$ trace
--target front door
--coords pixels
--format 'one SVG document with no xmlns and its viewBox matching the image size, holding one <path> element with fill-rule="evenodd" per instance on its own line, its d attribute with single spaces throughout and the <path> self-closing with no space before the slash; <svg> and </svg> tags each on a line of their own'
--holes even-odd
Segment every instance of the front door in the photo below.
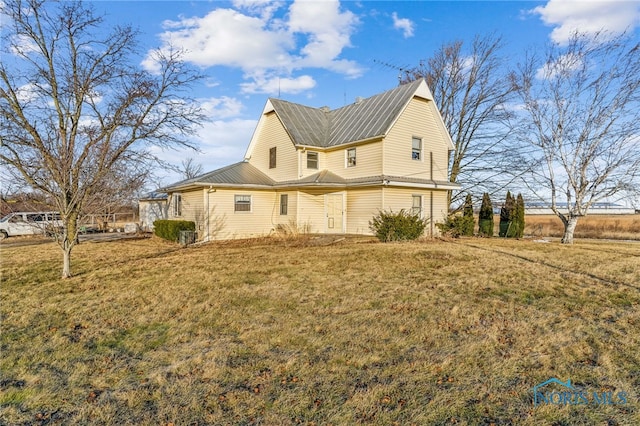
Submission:
<svg viewBox="0 0 640 426">
<path fill-rule="evenodd" d="M 327 233 L 344 233 L 343 224 L 343 194 L 339 193 L 337 194 L 326 194 L 326 227 Z"/>
</svg>

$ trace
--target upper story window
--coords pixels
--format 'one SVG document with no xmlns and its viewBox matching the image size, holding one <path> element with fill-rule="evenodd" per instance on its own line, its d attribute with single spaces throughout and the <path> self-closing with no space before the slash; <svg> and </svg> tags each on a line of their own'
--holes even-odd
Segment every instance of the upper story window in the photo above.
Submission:
<svg viewBox="0 0 640 426">
<path fill-rule="evenodd" d="M 317 152 L 307 151 L 307 168 L 310 169 L 318 169 L 318 154 Z"/>
<path fill-rule="evenodd" d="M 421 161 L 422 159 L 422 139 L 417 137 L 413 137 L 412 140 L 412 157 L 410 157 L 414 160 Z"/>
<path fill-rule="evenodd" d="M 272 147 L 269 151 L 269 169 L 276 168 L 276 147 Z"/>
<path fill-rule="evenodd" d="M 280 197 L 280 215 L 287 215 L 288 213 L 288 194 L 281 194 Z"/>
<path fill-rule="evenodd" d="M 356 165 L 356 148 L 348 148 L 346 152 L 346 166 L 349 167 L 355 167 Z"/>
<path fill-rule="evenodd" d="M 251 195 L 235 195 L 234 198 L 234 204 L 235 202 L 234 211 L 237 212 L 251 212 Z"/>
<path fill-rule="evenodd" d="M 173 207 L 172 212 L 174 217 L 178 217 L 182 216 L 182 198 L 181 194 L 174 194 L 173 199 Z"/>
</svg>

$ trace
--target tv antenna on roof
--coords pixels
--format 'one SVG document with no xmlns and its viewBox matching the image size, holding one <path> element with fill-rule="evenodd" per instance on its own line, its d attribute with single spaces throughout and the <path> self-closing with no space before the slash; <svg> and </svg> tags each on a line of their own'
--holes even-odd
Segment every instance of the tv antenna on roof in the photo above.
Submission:
<svg viewBox="0 0 640 426">
<path fill-rule="evenodd" d="M 400 66 L 380 60 L 374 59 L 374 63 L 378 64 L 386 68 L 388 68 L 393 69 L 398 71 L 398 85 L 402 84 L 404 76 L 405 80 L 407 76 L 408 78 L 410 66 Z"/>
</svg>

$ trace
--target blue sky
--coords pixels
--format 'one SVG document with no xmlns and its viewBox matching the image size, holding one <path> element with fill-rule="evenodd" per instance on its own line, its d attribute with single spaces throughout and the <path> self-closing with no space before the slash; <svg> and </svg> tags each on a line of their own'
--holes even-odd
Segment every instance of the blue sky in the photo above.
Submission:
<svg viewBox="0 0 640 426">
<path fill-rule="evenodd" d="M 550 41 L 562 43 L 573 30 L 596 31 L 603 29 L 615 33 L 630 29 L 639 39 L 640 1 L 489 1 L 287 1 L 235 0 L 226 1 L 94 1 L 96 10 L 105 12 L 108 24 L 131 24 L 141 31 L 141 64 L 152 71 L 152 66 L 144 57 L 150 48 L 167 46 L 169 42 L 188 51 L 186 59 L 198 67 L 206 77 L 195 93 L 210 119 L 202 128 L 197 139 L 201 152 L 185 151 L 159 153 L 162 157 L 178 165 L 181 158 L 192 157 L 207 171 L 242 160 L 257 121 L 268 97 L 277 97 L 311 106 L 336 108 L 352 102 L 359 96 L 367 97 L 396 87 L 398 71 L 381 65 L 380 61 L 399 66 L 415 66 L 443 44 L 456 40 L 471 41 L 475 35 L 494 33 L 502 36 L 506 43 L 505 53 L 516 63 L 526 49 L 543 46 Z M 177 179 L 175 174 L 161 173 L 163 185 Z"/>
</svg>

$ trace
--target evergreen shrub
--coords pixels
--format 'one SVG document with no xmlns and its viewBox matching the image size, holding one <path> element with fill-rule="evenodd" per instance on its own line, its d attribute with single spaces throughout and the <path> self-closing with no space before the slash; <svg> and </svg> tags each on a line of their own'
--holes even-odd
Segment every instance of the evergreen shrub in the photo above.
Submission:
<svg viewBox="0 0 640 426">
<path fill-rule="evenodd" d="M 381 211 L 369 221 L 369 227 L 379 240 L 384 242 L 410 240 L 414 240 L 422 236 L 427 225 L 428 221 L 419 217 L 418 215 L 411 214 L 403 209 L 398 212 L 388 211 Z"/>
<path fill-rule="evenodd" d="M 467 194 L 464 205 L 463 212 L 463 217 L 466 219 L 461 223 L 462 229 L 462 235 L 467 236 L 473 236 L 474 232 L 475 222 L 473 214 L 473 204 L 471 194 Z"/>
<path fill-rule="evenodd" d="M 157 220 L 153 222 L 154 226 L 154 234 L 161 238 L 178 243 L 179 239 L 180 231 L 195 231 L 196 227 L 195 222 L 191 221 L 179 220 Z"/>
<path fill-rule="evenodd" d="M 508 237 L 512 230 L 514 220 L 515 212 L 515 200 L 512 196 L 508 190 L 505 202 L 501 209 L 500 217 L 499 232 L 499 237 Z"/>
<path fill-rule="evenodd" d="M 455 215 L 451 215 L 447 217 L 443 223 L 437 223 L 436 225 L 443 235 L 449 236 L 455 238 L 462 236 L 466 236 L 470 227 L 473 232 L 474 222 L 473 217 Z"/>
<path fill-rule="evenodd" d="M 478 232 L 480 236 L 491 237 L 493 236 L 494 229 L 493 214 L 493 209 L 491 200 L 489 194 L 485 192 L 483 196 L 482 202 L 479 214 L 479 227 Z"/>
</svg>

